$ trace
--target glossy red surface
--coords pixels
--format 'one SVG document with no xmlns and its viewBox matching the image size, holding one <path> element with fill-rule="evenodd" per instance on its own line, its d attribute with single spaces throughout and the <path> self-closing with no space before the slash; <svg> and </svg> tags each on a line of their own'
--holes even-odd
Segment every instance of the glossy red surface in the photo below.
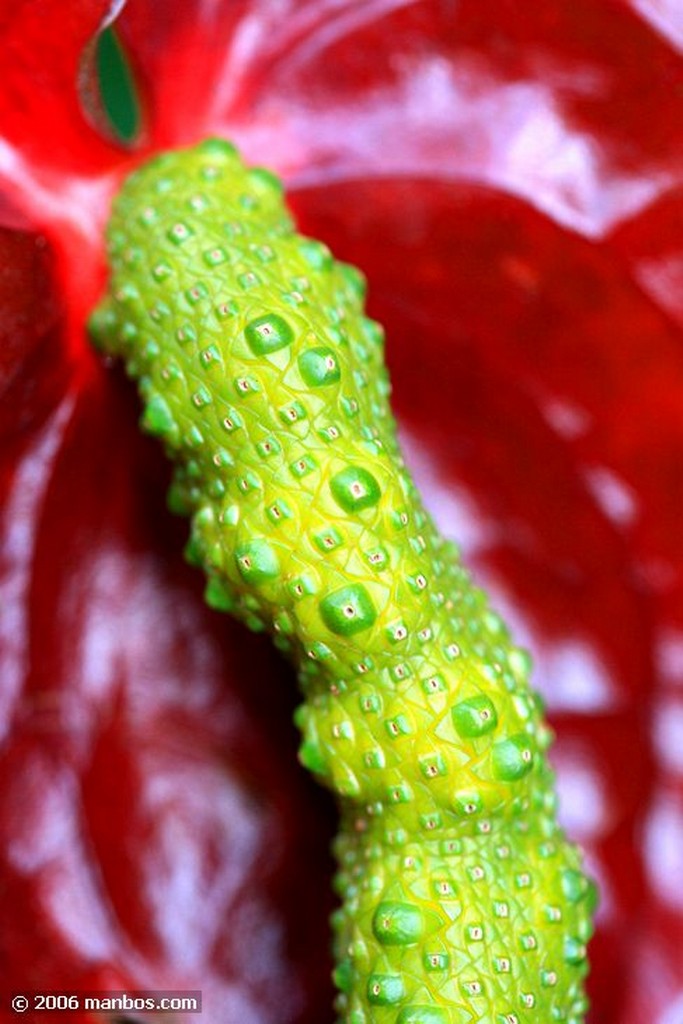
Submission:
<svg viewBox="0 0 683 1024">
<path fill-rule="evenodd" d="M 0 988 L 202 987 L 207 1021 L 273 1024 L 331 1021 L 327 925 L 333 807 L 295 764 L 295 680 L 267 644 L 202 606 L 202 582 L 181 560 L 186 527 L 163 509 L 169 470 L 156 446 L 138 433 L 131 385 L 91 353 L 82 327 L 103 280 L 101 233 L 112 193 L 125 170 L 157 148 L 221 132 L 285 176 L 297 220 L 370 277 L 370 311 L 386 324 L 396 408 L 408 457 L 433 512 L 535 657 L 537 683 L 550 708 L 564 821 L 584 846 L 603 891 L 598 934 L 592 945 L 591 1024 L 678 1024 L 683 1015 L 683 544 L 679 525 L 683 488 L 683 35 L 677 1 L 520 0 L 231 1 L 129 0 L 118 20 L 143 94 L 144 132 L 137 149 L 124 153 L 99 132 L 88 45 L 108 5 L 95 1 L 19 0 L 0 7 L 4 86 L 0 93 L 0 517 Z"/>
</svg>

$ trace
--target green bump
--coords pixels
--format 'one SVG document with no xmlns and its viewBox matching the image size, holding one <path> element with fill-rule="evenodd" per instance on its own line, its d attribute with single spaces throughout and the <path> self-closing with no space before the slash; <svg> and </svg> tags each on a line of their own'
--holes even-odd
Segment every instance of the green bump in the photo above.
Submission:
<svg viewBox="0 0 683 1024">
<path fill-rule="evenodd" d="M 569 936 L 564 941 L 563 955 L 566 962 L 573 965 L 581 964 L 586 958 L 586 948 L 585 944 L 580 938 Z"/>
<path fill-rule="evenodd" d="M 324 775 L 327 771 L 328 765 L 324 754 L 319 745 L 315 742 L 310 740 L 305 740 L 301 745 L 298 752 L 298 757 L 301 764 L 309 770 L 318 775 Z"/>
<path fill-rule="evenodd" d="M 338 589 L 321 600 L 319 605 L 321 616 L 325 624 L 331 632 L 344 636 L 350 636 L 370 628 L 376 620 L 377 613 L 369 593 L 361 583 Z"/>
<path fill-rule="evenodd" d="M 192 394 L 192 403 L 199 409 L 211 403 L 213 399 L 211 391 L 203 385 L 200 385 L 198 389 Z"/>
<path fill-rule="evenodd" d="M 271 191 L 277 196 L 281 196 L 283 192 L 283 187 L 280 178 L 267 168 L 261 167 L 253 167 L 248 172 L 248 178 L 250 183 L 267 191 Z"/>
<path fill-rule="evenodd" d="M 220 265 L 228 260 L 228 256 L 225 250 L 221 247 L 217 246 L 204 252 L 203 257 L 204 261 L 208 266 L 213 267 Z"/>
<path fill-rule="evenodd" d="M 195 342 L 197 339 L 197 333 L 193 325 L 188 322 L 184 323 L 177 329 L 176 334 L 177 340 L 182 344 L 186 344 L 190 342 Z"/>
<path fill-rule="evenodd" d="M 246 494 L 257 491 L 261 488 L 261 480 L 256 474 L 248 470 L 244 475 L 239 478 L 237 484 L 242 493 Z"/>
<path fill-rule="evenodd" d="M 385 767 L 386 762 L 383 750 L 381 748 L 377 748 L 366 752 L 363 759 L 366 766 L 371 769 L 381 769 Z"/>
<path fill-rule="evenodd" d="M 422 914 L 419 907 L 414 904 L 396 901 L 383 901 L 377 906 L 372 923 L 373 932 L 380 943 L 386 946 L 408 946 L 418 943 L 424 931 L 424 923 Z"/>
<path fill-rule="evenodd" d="M 263 458 L 267 458 L 278 455 L 282 449 L 280 444 L 275 436 L 270 436 L 257 444 L 256 448 L 259 454 Z"/>
<path fill-rule="evenodd" d="M 364 337 L 375 347 L 381 348 L 384 342 L 384 330 L 381 324 L 367 317 L 360 317 L 360 327 Z"/>
<path fill-rule="evenodd" d="M 310 645 L 308 655 L 315 660 L 323 660 L 332 656 L 333 652 L 331 648 L 328 645 L 321 641 L 315 641 Z M 346 736 L 349 728 L 351 728 L 347 725 L 344 725 L 338 735 Z"/>
<path fill-rule="evenodd" d="M 200 361 L 203 367 L 211 369 L 220 364 L 220 353 L 218 347 L 212 344 L 203 349 L 200 354 Z"/>
<path fill-rule="evenodd" d="M 441 828 L 443 824 L 443 820 L 440 814 L 433 812 L 426 815 L 420 815 L 419 818 L 421 828 L 430 831 Z"/>
<path fill-rule="evenodd" d="M 365 297 L 367 289 L 367 280 L 363 272 L 353 265 L 339 261 L 337 261 L 337 269 L 355 299 L 361 304 Z"/>
<path fill-rule="evenodd" d="M 305 455 L 291 463 L 289 468 L 294 476 L 298 479 L 300 479 L 306 476 L 317 468 L 317 464 L 314 458 L 310 455 Z"/>
<path fill-rule="evenodd" d="M 302 574 L 287 582 L 287 590 L 294 601 L 297 602 L 303 598 L 311 595 L 315 593 L 317 588 L 311 577 L 305 574 Z"/>
<path fill-rule="evenodd" d="M 233 384 L 235 391 L 241 400 L 242 399 L 257 394 L 261 391 L 261 385 L 259 379 L 250 375 L 243 375 L 234 379 Z"/>
<path fill-rule="evenodd" d="M 382 1006 L 393 1005 L 403 1000 L 405 990 L 402 977 L 398 975 L 372 974 L 368 977 L 367 990 L 367 996 L 369 1004 Z"/>
<path fill-rule="evenodd" d="M 243 580 L 248 583 L 258 584 L 273 579 L 278 576 L 280 569 L 278 558 L 272 547 L 264 540 L 251 540 L 237 547 L 235 551 L 235 559 L 238 570 Z"/>
<path fill-rule="evenodd" d="M 159 262 L 152 268 L 152 275 L 156 281 L 161 281 L 165 280 L 172 275 L 173 272 L 171 267 L 167 263 Z"/>
<path fill-rule="evenodd" d="M 201 154 L 220 159 L 223 161 L 227 160 L 237 162 L 239 158 L 239 154 L 235 145 L 225 139 L 216 137 L 210 137 L 198 144 L 197 149 Z"/>
<path fill-rule="evenodd" d="M 447 970 L 450 964 L 450 956 L 445 953 L 426 953 L 423 958 L 424 967 L 428 971 L 438 971 Z"/>
<path fill-rule="evenodd" d="M 410 802 L 413 799 L 412 792 L 405 782 L 400 784 L 390 786 L 387 791 L 387 798 L 390 803 L 398 804 Z"/>
<path fill-rule="evenodd" d="M 237 411 L 231 407 L 226 410 L 227 414 L 222 418 L 222 424 L 226 431 L 230 433 L 242 427 L 243 425 L 243 420 Z"/>
<path fill-rule="evenodd" d="M 330 385 L 339 381 L 341 374 L 337 358 L 332 350 L 328 348 L 321 347 L 305 350 L 298 358 L 298 366 L 303 379 L 310 387 L 317 387 Z"/>
<path fill-rule="evenodd" d="M 306 408 L 297 400 L 295 400 L 277 411 L 282 422 L 286 425 L 292 424 L 307 418 Z"/>
<path fill-rule="evenodd" d="M 168 437 L 177 432 L 177 427 L 170 407 L 164 398 L 155 394 L 149 399 L 142 416 L 142 425 L 145 430 L 153 434 L 164 437 Z"/>
<path fill-rule="evenodd" d="M 185 292 L 186 297 L 190 305 L 194 305 L 207 298 L 209 293 L 207 287 L 202 281 L 197 282 Z"/>
<path fill-rule="evenodd" d="M 227 467 L 232 467 L 234 464 L 234 459 L 230 452 L 223 448 L 218 448 L 214 453 L 212 457 L 212 461 L 217 468 L 223 469 Z"/>
<path fill-rule="evenodd" d="M 178 221 L 171 227 L 167 233 L 168 238 L 174 245 L 181 245 L 187 241 L 194 233 L 188 225 L 182 222 Z"/>
<path fill-rule="evenodd" d="M 215 308 L 215 315 L 219 321 L 225 320 L 236 316 L 239 312 L 239 306 L 235 300 L 228 300 L 230 301 L 219 303 Z"/>
<path fill-rule="evenodd" d="M 236 606 L 236 602 L 235 597 L 221 580 L 215 576 L 211 576 L 204 591 L 204 597 L 209 607 L 222 612 L 231 612 L 235 610 Z"/>
<path fill-rule="evenodd" d="M 359 705 L 363 713 L 378 713 L 381 709 L 381 698 L 375 693 L 366 693 L 359 695 Z"/>
<path fill-rule="evenodd" d="M 184 557 L 189 564 L 198 567 L 202 567 L 203 563 L 204 549 L 203 545 L 199 538 L 192 534 L 184 549 Z"/>
<path fill-rule="evenodd" d="M 474 790 L 465 790 L 457 792 L 454 796 L 453 802 L 454 808 L 460 815 L 467 816 L 478 814 L 482 811 L 484 806 L 482 797 L 480 793 Z"/>
<path fill-rule="evenodd" d="M 266 508 L 266 513 L 271 523 L 276 526 L 285 521 L 292 518 L 293 514 L 292 510 L 287 503 L 282 499 L 277 499 Z"/>
<path fill-rule="evenodd" d="M 262 279 L 255 273 L 250 271 L 244 274 L 238 275 L 237 280 L 240 286 L 244 291 L 248 291 L 259 286 L 262 282 Z"/>
<path fill-rule="evenodd" d="M 354 978 L 354 971 L 350 960 L 345 958 L 334 968 L 332 976 L 334 983 L 339 990 L 344 993 L 349 994 L 352 990 Z"/>
<path fill-rule="evenodd" d="M 200 447 L 204 442 L 204 435 L 199 427 L 191 426 L 184 437 L 185 444 L 189 447 Z"/>
<path fill-rule="evenodd" d="M 270 246 L 264 245 L 255 245 L 251 244 L 250 250 L 257 259 L 262 263 L 268 263 L 277 258 L 274 251 Z"/>
<path fill-rule="evenodd" d="M 377 504 L 381 496 L 381 489 L 375 477 L 367 470 L 362 467 L 351 466 L 334 475 L 330 482 L 330 489 L 337 504 L 347 512 L 358 512 Z"/>
<path fill-rule="evenodd" d="M 347 418 L 353 418 L 358 414 L 359 408 L 359 404 L 356 398 L 350 397 L 342 396 L 341 401 L 342 408 Z"/>
<path fill-rule="evenodd" d="M 386 568 L 389 563 L 389 556 L 385 548 L 381 547 L 377 547 L 364 552 L 364 557 L 372 569 L 376 571 L 380 571 Z"/>
<path fill-rule="evenodd" d="M 411 733 L 410 725 L 406 716 L 402 714 L 399 714 L 385 722 L 385 728 L 390 737 L 394 739 Z"/>
<path fill-rule="evenodd" d="M 269 354 L 290 345 L 294 339 L 294 331 L 286 320 L 277 313 L 269 313 L 251 320 L 244 329 L 245 337 L 252 351 L 257 355 Z"/>
<path fill-rule="evenodd" d="M 487 697 L 482 695 L 460 702 L 452 708 L 452 716 L 456 730 L 462 738 L 474 738 L 488 734 L 496 728 L 498 720 L 494 703 Z"/>
<path fill-rule="evenodd" d="M 332 269 L 334 265 L 334 260 L 327 246 L 317 240 L 305 238 L 300 238 L 298 248 L 301 255 L 311 268 L 318 271 L 324 271 Z"/>
<path fill-rule="evenodd" d="M 565 896 L 570 902 L 575 903 L 579 902 L 586 894 L 589 888 L 589 884 L 586 878 L 580 871 L 573 869 L 565 869 L 561 875 L 561 882 L 562 890 Z"/>
<path fill-rule="evenodd" d="M 332 526 L 328 526 L 313 535 L 313 539 L 316 546 L 319 550 L 325 552 L 334 550 L 343 544 L 343 536 Z"/>
<path fill-rule="evenodd" d="M 492 751 L 492 759 L 495 775 L 502 781 L 515 781 L 522 778 L 530 772 L 533 766 L 534 758 L 533 752 L 529 737 L 524 734 L 520 734 L 494 744 Z"/>
<path fill-rule="evenodd" d="M 446 775 L 448 770 L 446 762 L 441 753 L 435 752 L 418 758 L 421 773 L 425 778 L 430 779 Z"/>
</svg>

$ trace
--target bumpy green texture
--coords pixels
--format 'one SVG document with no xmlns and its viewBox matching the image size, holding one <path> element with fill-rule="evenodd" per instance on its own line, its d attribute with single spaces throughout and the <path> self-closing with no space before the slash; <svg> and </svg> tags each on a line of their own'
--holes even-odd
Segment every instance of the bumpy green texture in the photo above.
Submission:
<svg viewBox="0 0 683 1024">
<path fill-rule="evenodd" d="M 208 573 L 207 600 L 257 630 L 268 630 L 297 665 L 305 700 L 296 716 L 303 735 L 300 760 L 340 796 L 341 828 L 336 847 L 341 907 L 334 917 L 339 1020 L 351 1024 L 576 1024 L 585 1017 L 586 942 L 590 938 L 594 890 L 581 871 L 580 856 L 557 826 L 552 778 L 545 755 L 550 736 L 528 683 L 529 665 L 424 509 L 397 447 L 380 327 L 363 314 L 364 282 L 358 270 L 333 260 L 326 246 L 297 234 L 283 204 L 280 185 L 269 172 L 244 167 L 232 145 L 212 139 L 191 150 L 159 157 L 131 176 L 116 202 L 109 230 L 110 292 L 92 319 L 92 331 L 103 350 L 124 356 L 145 400 L 143 426 L 160 437 L 177 465 L 170 505 L 193 516 L 188 555 Z"/>
</svg>

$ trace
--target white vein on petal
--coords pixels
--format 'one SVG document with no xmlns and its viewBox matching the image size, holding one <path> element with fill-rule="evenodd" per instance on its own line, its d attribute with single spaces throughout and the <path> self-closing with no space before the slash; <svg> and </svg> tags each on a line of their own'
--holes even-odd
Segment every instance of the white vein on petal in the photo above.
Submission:
<svg viewBox="0 0 683 1024">
<path fill-rule="evenodd" d="M 33 168 L 14 147 L 0 138 L 0 186 L 11 195 L 14 190 L 19 197 L 30 196 L 30 204 L 22 198 L 19 209 L 29 209 L 31 222 L 37 230 L 49 227 L 52 235 L 56 234 L 56 225 L 64 225 L 80 234 L 85 244 L 98 250 L 108 214 L 111 197 L 118 179 L 116 172 L 91 178 L 57 172 L 53 176 L 47 168 Z"/>
<path fill-rule="evenodd" d="M 290 69 L 304 60 L 309 59 L 338 40 L 347 36 L 395 11 L 415 4 L 416 0 L 318 0 L 313 3 L 267 0 L 242 19 L 234 35 L 226 57 L 225 70 L 214 94 L 212 105 L 215 112 L 228 109 L 253 72 L 254 66 L 264 61 L 264 55 L 285 54 L 286 64 Z"/>
<path fill-rule="evenodd" d="M 364 97 L 363 108 L 291 106 L 291 97 L 270 97 L 260 112 L 259 123 L 232 125 L 232 133 L 251 156 L 270 153 L 275 127 L 288 136 L 280 154 L 287 161 L 282 169 L 289 187 L 301 189 L 356 178 L 422 176 L 491 186 L 522 198 L 563 225 L 590 238 L 602 238 L 619 223 L 638 214 L 675 182 L 674 170 L 607 174 L 599 145 L 590 135 L 568 125 L 551 87 L 534 82 L 499 83 L 492 92 L 487 72 L 477 61 L 453 63 L 438 56 L 403 65 L 400 82 Z"/>
<path fill-rule="evenodd" d="M 12 709 L 20 694 L 23 680 L 27 671 L 29 624 L 28 596 L 34 564 L 34 549 L 36 541 L 36 525 L 51 476 L 51 468 L 73 411 L 75 397 L 67 395 L 45 425 L 30 450 L 24 455 L 17 471 L 3 515 L 6 525 L 2 551 L 3 573 L 0 583 L 0 689 L 0 742 L 5 738 L 11 727 Z"/>
<path fill-rule="evenodd" d="M 683 21 L 680 0 L 630 0 L 630 5 L 658 34 L 668 44 L 683 54 Z"/>
</svg>

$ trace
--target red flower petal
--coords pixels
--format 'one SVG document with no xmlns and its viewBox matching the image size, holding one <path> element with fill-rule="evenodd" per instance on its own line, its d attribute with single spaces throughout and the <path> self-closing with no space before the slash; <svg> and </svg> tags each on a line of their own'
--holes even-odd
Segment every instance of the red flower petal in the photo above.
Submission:
<svg viewBox="0 0 683 1024">
<path fill-rule="evenodd" d="M 82 79 L 86 49 L 112 6 L 114 0 L 71 0 L 66 4 L 57 0 L 17 0 L 6 7 L 0 18 L 0 45 L 3 55 L 3 87 L 0 91 L 0 123 L 5 144 L 0 152 L 0 169 L 9 181 L 20 182 L 25 175 L 43 179 L 46 188 L 60 173 L 100 169 L 111 163 L 114 152 L 95 131 L 90 129 L 84 116 L 81 90 L 84 86 Z"/>
<path fill-rule="evenodd" d="M 31 233 L 0 228 L 0 434 L 5 444 L 33 428 L 36 415 L 40 419 L 50 404 L 58 401 L 64 384 L 63 374 L 59 372 L 49 374 L 41 372 L 47 358 L 59 363 L 60 330 L 63 314 L 63 306 L 55 287 L 52 256 L 44 237 Z"/>
</svg>

